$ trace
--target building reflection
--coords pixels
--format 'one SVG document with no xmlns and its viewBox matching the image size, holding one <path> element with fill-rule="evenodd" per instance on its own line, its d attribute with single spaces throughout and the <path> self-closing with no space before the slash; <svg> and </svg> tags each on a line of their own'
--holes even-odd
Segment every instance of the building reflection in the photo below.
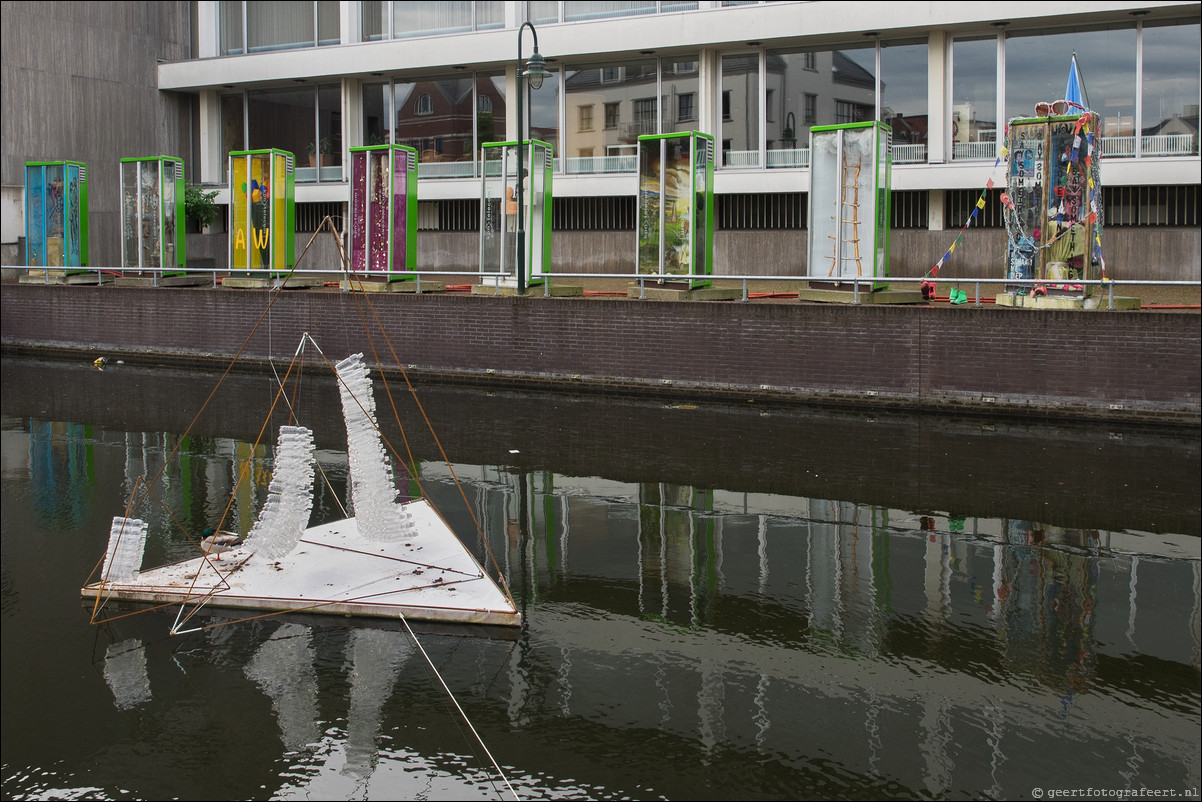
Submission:
<svg viewBox="0 0 1202 802">
<path fill-rule="evenodd" d="M 1046 703 L 1048 716 L 1072 720 L 1088 696 L 1090 736 L 1113 746 L 1134 733 L 1185 766 L 1196 760 L 1196 732 L 1183 737 L 1179 718 L 1166 717 L 1138 677 L 1146 660 L 1183 666 L 1195 680 L 1200 667 L 1200 580 L 1196 538 L 1065 527 L 1025 519 L 963 515 L 963 511 L 902 510 L 847 500 L 735 492 L 669 482 L 631 482 L 493 465 L 455 465 L 483 534 L 464 540 L 482 559 L 486 540 L 527 614 L 527 631 L 504 666 L 504 715 L 513 729 L 526 732 L 553 719 L 582 720 L 619 732 L 643 727 L 697 744 L 705 753 L 745 748 L 806 770 L 808 756 L 829 752 L 830 722 L 839 722 L 844 771 L 891 779 L 936 797 L 962 787 L 990 788 L 997 778 L 961 775 L 1016 761 L 1031 706 Z M 351 793 L 377 772 L 386 704 L 411 653 L 406 634 L 356 629 L 347 640 L 343 664 L 349 690 L 345 733 L 324 730 L 309 630 L 288 624 L 263 641 L 246 666 L 246 675 L 270 698 L 285 749 L 293 752 L 320 743 L 312 778 L 292 791 Z M 161 468 L 174 443 L 153 436 L 92 433 L 39 439 L 31 429 L 26 470 L 36 494 L 59 494 L 129 492 L 132 482 Z M 162 495 L 172 504 L 209 517 L 248 473 L 250 495 L 235 502 L 253 512 L 270 473 L 270 455 L 238 441 L 197 438 L 183 445 Z M 110 648 L 104 671 L 118 709 L 128 710 L 150 702 L 150 685 L 140 642 Z M 421 463 L 422 486 L 458 532 L 475 532 L 445 465 Z M 79 463 L 80 439 L 123 446 L 124 472 L 63 470 Z M 327 472 L 337 474 L 340 457 L 322 453 Z M 956 763 L 957 750 L 973 750 L 975 758 Z M 889 745 L 904 734 L 908 749 Z M 1128 691 L 1148 704 L 1128 704 Z"/>
<path fill-rule="evenodd" d="M 509 667 L 511 725 L 522 729 L 543 714 L 602 716 L 616 727 L 645 726 L 700 740 L 701 747 L 751 745 L 765 754 L 801 756 L 825 751 L 823 721 L 838 721 L 841 733 L 862 731 L 864 763 L 853 768 L 869 776 L 898 776 L 936 796 L 965 785 L 954 752 L 985 750 L 995 774 L 979 780 L 981 788 L 1001 787 L 997 772 L 1016 745 L 1032 689 L 1043 688 L 1050 716 L 1072 718 L 1080 699 L 1102 684 L 1108 687 L 1088 702 L 1098 739 L 1120 738 L 1128 725 L 1106 724 L 1111 706 L 1119 721 L 1114 673 L 1136 672 L 1136 654 L 1199 669 L 1199 561 L 1155 553 L 1155 544 L 1128 533 L 1064 528 L 1038 522 L 898 510 L 840 500 L 739 494 L 665 483 L 630 483 L 493 469 L 477 469 L 477 506 L 505 519 L 508 579 L 528 599 L 544 603 L 537 613 L 540 641 L 555 643 L 555 653 L 526 651 Z M 585 663 L 621 677 L 622 697 L 574 678 L 573 667 Z M 587 620 L 557 610 L 555 587 L 567 582 L 593 609 Z M 916 738 L 917 760 L 903 767 L 885 741 L 904 732 Z M 1158 744 L 1188 762 L 1189 740 L 1177 733 Z M 1144 587 L 1136 568 L 1155 566 L 1155 586 Z M 1156 729 L 1158 715 L 1149 709 L 1144 725 Z M 1103 682 L 1099 666 L 1107 660 L 1113 673 Z M 427 484 L 438 468 L 425 466 Z M 847 659 L 863 668 L 849 673 Z M 461 479 L 473 468 L 458 466 Z"/>
</svg>

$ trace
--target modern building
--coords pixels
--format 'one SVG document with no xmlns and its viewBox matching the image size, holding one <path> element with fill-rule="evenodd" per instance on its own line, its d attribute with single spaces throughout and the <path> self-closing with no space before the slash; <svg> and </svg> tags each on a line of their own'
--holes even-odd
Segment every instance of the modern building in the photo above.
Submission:
<svg viewBox="0 0 1202 802">
<path fill-rule="evenodd" d="M 999 198 L 1004 175 L 996 163 L 1007 119 L 1031 115 L 1037 102 L 1062 99 L 1075 52 L 1089 106 L 1103 117 L 1102 175 L 1107 264 L 1122 278 L 1199 279 L 1198 200 L 1202 175 L 1198 131 L 1202 6 L 1195 2 L 1099 2 L 1077 7 L 1031 2 L 996 5 L 963 3 L 674 1 L 448 2 L 203 1 L 175 3 L 4 3 L 4 243 L 11 243 L 23 161 L 50 158 L 93 159 L 93 263 L 116 263 L 117 217 L 116 162 L 140 149 L 185 157 L 189 180 L 219 191 L 218 202 L 228 202 L 228 152 L 274 147 L 295 153 L 299 241 L 329 215 L 340 226 L 346 217 L 348 148 L 391 141 L 419 150 L 419 269 L 477 270 L 481 144 L 517 137 L 519 66 L 538 48 L 553 75 L 530 93 L 529 135 L 554 145 L 553 270 L 633 273 L 635 254 L 635 144 L 639 135 L 697 129 L 717 142 L 715 270 L 718 274 L 795 275 L 804 272 L 809 182 L 809 132 L 812 126 L 880 119 L 893 128 L 893 273 L 920 276 L 948 249 L 984 192 L 985 207 L 958 250 L 960 275 L 1000 276 L 1005 238 Z M 189 239 L 189 252 L 223 260 L 224 245 Z"/>
</svg>

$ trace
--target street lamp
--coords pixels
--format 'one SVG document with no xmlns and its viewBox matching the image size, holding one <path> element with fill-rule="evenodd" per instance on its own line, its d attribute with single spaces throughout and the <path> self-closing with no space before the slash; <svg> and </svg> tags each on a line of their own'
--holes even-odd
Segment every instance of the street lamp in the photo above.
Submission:
<svg viewBox="0 0 1202 802">
<path fill-rule="evenodd" d="M 515 193 L 518 213 L 517 236 L 517 293 L 522 296 L 525 291 L 525 244 L 524 235 L 525 211 L 523 202 L 524 154 L 527 138 L 523 123 L 523 110 L 526 98 L 523 79 L 528 79 L 530 87 L 536 90 L 541 88 L 544 79 L 552 74 L 546 68 L 546 61 L 538 52 L 537 34 L 533 24 L 527 20 L 519 29 L 517 86 L 518 90 L 518 108 L 517 125 L 518 129 L 517 182 Z M 522 33 L 528 26 L 534 38 L 534 50 L 523 72 L 522 66 Z"/>
<path fill-rule="evenodd" d="M 797 142 L 794 113 L 790 111 L 787 115 L 786 120 L 786 125 L 782 134 L 782 144 L 789 149 L 795 149 Z"/>
</svg>

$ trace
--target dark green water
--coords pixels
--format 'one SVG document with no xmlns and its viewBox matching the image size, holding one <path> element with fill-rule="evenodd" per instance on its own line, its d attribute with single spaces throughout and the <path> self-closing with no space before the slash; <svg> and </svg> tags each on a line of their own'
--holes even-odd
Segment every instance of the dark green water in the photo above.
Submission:
<svg viewBox="0 0 1202 802">
<path fill-rule="evenodd" d="M 141 511 L 151 524 L 145 566 L 194 555 L 179 525 L 196 532 L 223 513 L 239 470 L 249 463 L 254 481 L 230 505 L 232 520 L 246 532 L 265 498 L 272 449 L 252 446 L 275 388 L 270 376 L 231 375 L 184 437 L 217 374 L 4 359 L 2 381 L 3 794 L 5 798 L 258 799 L 1020 799 L 1055 790 L 1161 789 L 1197 799 L 1200 773 L 1200 442 L 1197 428 L 1170 430 L 700 404 L 685 398 L 637 401 L 425 387 L 418 390 L 440 440 L 407 428 L 425 491 L 483 561 L 486 540 L 525 612 L 525 625 L 508 637 L 423 630 L 337 618 L 261 619 L 168 638 L 175 611 L 144 613 L 93 626 L 79 595 L 138 476 L 153 477 L 178 445 L 155 491 L 163 503 Z M 298 399 L 299 420 L 317 431 L 319 463 L 331 481 L 315 493 L 314 523 L 341 517 L 335 499 L 346 491 L 345 434 L 333 383 L 313 374 Z M 382 428 L 398 442 L 385 398 L 377 394 Z M 440 444 L 463 486 L 466 505 L 438 451 Z M 405 421 L 417 412 L 395 392 Z"/>
</svg>

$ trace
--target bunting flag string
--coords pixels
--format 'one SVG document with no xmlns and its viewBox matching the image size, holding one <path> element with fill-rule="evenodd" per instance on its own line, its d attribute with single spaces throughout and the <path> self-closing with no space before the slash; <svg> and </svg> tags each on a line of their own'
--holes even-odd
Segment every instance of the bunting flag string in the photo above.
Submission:
<svg viewBox="0 0 1202 802">
<path fill-rule="evenodd" d="M 925 300 L 930 300 L 934 297 L 936 284 L 929 279 L 937 278 L 940 270 L 951 257 L 957 246 L 962 242 L 966 231 L 978 217 L 985 207 L 988 194 L 994 187 L 996 174 L 999 167 L 1004 164 L 1009 150 L 1003 145 L 1000 149 L 991 173 L 980 196 L 971 211 L 967 219 L 950 246 L 943 255 L 924 277 L 924 281 L 920 285 L 920 289 Z"/>
</svg>

